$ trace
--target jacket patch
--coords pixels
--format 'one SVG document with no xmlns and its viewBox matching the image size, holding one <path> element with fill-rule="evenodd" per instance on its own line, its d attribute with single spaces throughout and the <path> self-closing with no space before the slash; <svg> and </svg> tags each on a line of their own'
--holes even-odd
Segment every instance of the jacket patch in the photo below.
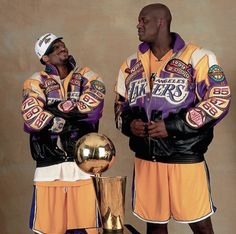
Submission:
<svg viewBox="0 0 236 234">
<path fill-rule="evenodd" d="M 166 71 L 168 72 L 177 74 L 191 81 L 192 76 L 191 73 L 192 69 L 192 65 L 191 64 L 187 64 L 182 61 L 178 59 L 171 59 L 167 64 L 165 68 Z"/>
<path fill-rule="evenodd" d="M 58 104 L 58 109 L 63 112 L 66 113 L 70 112 L 75 106 L 76 105 L 72 102 L 74 101 L 68 100 L 64 101 L 66 102 L 62 102 Z"/>
<path fill-rule="evenodd" d="M 90 93 L 85 93 L 81 95 L 80 100 L 81 101 L 87 105 L 88 106 L 93 108 L 97 106 L 99 105 L 97 104 L 101 103 L 96 99 L 91 96 Z"/>
<path fill-rule="evenodd" d="M 214 97 L 213 97 L 208 100 L 210 100 L 210 104 L 211 103 L 216 106 L 216 107 L 221 109 L 223 110 L 227 108 L 229 104 L 230 100 L 229 99 Z"/>
<path fill-rule="evenodd" d="M 131 105 L 136 103 L 137 99 L 141 97 L 144 97 L 146 92 L 145 91 L 146 86 L 147 88 L 147 83 L 145 78 L 140 79 L 136 80 L 135 80 L 131 82 L 130 82 L 128 90 L 128 96 L 129 102 Z"/>
<path fill-rule="evenodd" d="M 78 110 L 82 113 L 87 113 L 91 111 L 91 109 L 87 104 L 82 101 L 78 101 L 77 104 L 76 102 Z"/>
<path fill-rule="evenodd" d="M 203 110 L 197 107 L 195 108 L 193 108 L 187 112 L 186 116 L 186 120 L 189 125 L 195 128 L 199 128 L 200 127 L 205 123 L 206 119 L 206 115 Z"/>
<path fill-rule="evenodd" d="M 74 73 L 72 79 L 70 80 L 70 84 L 72 84 L 72 85 L 80 87 L 81 85 L 82 76 L 80 74 L 76 73 Z"/>
<path fill-rule="evenodd" d="M 129 74 L 127 78 L 126 79 L 126 85 L 130 83 L 131 81 L 132 80 L 138 75 L 143 73 L 144 71 L 143 65 L 142 65 L 141 61 L 138 61 L 138 62 L 134 64 L 131 68 L 126 69 L 125 72 Z"/>
<path fill-rule="evenodd" d="M 106 92 L 105 87 L 105 86 L 101 81 L 97 80 L 93 80 L 92 82 L 91 80 L 91 90 L 94 90 L 99 92 L 104 95 L 105 95 L 105 90 Z"/>
<path fill-rule="evenodd" d="M 39 106 L 35 106 L 26 111 L 23 115 L 24 120 L 28 123 L 32 120 L 34 120 L 39 114 L 39 113 L 43 111 L 41 107 Z"/>
<path fill-rule="evenodd" d="M 198 106 L 204 110 L 211 118 L 215 119 L 220 117 L 221 114 L 222 116 L 223 110 L 220 109 L 216 106 L 211 102 L 211 98 L 210 101 L 208 98 L 208 100 L 201 102 Z"/>
<path fill-rule="evenodd" d="M 216 65 L 214 65 L 210 67 L 208 71 L 208 76 L 213 80 L 216 82 L 223 82 L 221 81 L 225 80 L 225 76 L 223 70 L 220 66 Z"/>
<path fill-rule="evenodd" d="M 52 79 L 49 79 L 45 81 L 45 93 L 48 95 L 52 92 L 56 90 L 60 90 L 60 86 L 56 81 Z"/>
<path fill-rule="evenodd" d="M 187 80 L 184 78 L 179 78 L 181 77 L 175 78 L 176 77 L 170 78 L 160 78 L 156 76 L 156 77 L 152 78 L 154 79 L 153 85 L 152 94 L 154 97 L 164 98 L 170 103 L 176 105 L 181 103 L 185 100 L 189 93 L 188 90 L 188 80 Z"/>
<path fill-rule="evenodd" d="M 23 112 L 33 107 L 34 106 L 40 105 L 39 104 L 39 103 L 36 98 L 32 97 L 28 97 L 27 100 L 26 98 L 22 104 L 22 110 Z"/>
<path fill-rule="evenodd" d="M 68 88 L 68 97 L 74 101 L 80 100 L 79 99 L 79 98 L 81 90 L 81 86 L 82 78 L 81 74 L 77 73 L 74 73 L 71 80 L 70 80 L 69 84 L 70 84 Z"/>
<path fill-rule="evenodd" d="M 39 130 L 46 126 L 48 123 L 52 118 L 53 116 L 48 112 L 44 111 L 40 113 L 33 122 L 34 123 L 30 124 L 30 127 L 36 130 Z"/>
<path fill-rule="evenodd" d="M 215 86 L 211 88 L 209 92 L 209 97 L 219 97 L 226 98 L 230 96 L 231 95 L 229 86 Z"/>
</svg>

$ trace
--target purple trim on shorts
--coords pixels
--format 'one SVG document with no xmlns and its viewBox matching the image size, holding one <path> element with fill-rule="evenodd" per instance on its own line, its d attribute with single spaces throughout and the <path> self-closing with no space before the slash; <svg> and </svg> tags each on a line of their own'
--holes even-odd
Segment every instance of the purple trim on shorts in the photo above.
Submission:
<svg viewBox="0 0 236 234">
<path fill-rule="evenodd" d="M 87 231 L 84 229 L 78 229 L 74 230 L 67 230 L 65 234 L 87 234 Z"/>
<path fill-rule="evenodd" d="M 208 166 L 206 162 L 205 162 L 206 176 L 207 174 L 208 182 L 209 190 L 211 199 L 210 203 L 212 203 L 212 208 L 215 213 L 217 209 L 214 205 L 214 204 L 211 193 L 211 187 L 210 174 Z"/>
<path fill-rule="evenodd" d="M 30 229 L 34 228 L 33 227 L 34 218 L 35 210 L 35 185 L 33 188 L 33 192 L 32 201 L 30 214 L 29 225 Z"/>
<path fill-rule="evenodd" d="M 135 184 L 134 186 L 135 182 L 134 183 L 135 179 L 135 169 L 133 169 L 133 174 L 132 187 L 132 192 L 131 190 L 132 194 L 132 210 L 134 210 L 134 198 Z"/>
</svg>

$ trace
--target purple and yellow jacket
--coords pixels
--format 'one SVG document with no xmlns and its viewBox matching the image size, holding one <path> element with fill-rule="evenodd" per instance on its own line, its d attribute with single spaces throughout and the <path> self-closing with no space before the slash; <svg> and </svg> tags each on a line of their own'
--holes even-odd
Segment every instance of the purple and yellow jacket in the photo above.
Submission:
<svg viewBox="0 0 236 234">
<path fill-rule="evenodd" d="M 116 126 L 126 135 L 130 137 L 130 147 L 135 153 L 136 157 L 146 160 L 170 163 L 190 163 L 199 162 L 204 160 L 204 155 L 213 137 L 213 128 L 228 112 L 231 96 L 229 87 L 222 69 L 218 64 L 216 57 L 211 51 L 201 48 L 193 44 L 186 44 L 178 34 L 172 33 L 174 42 L 173 47 L 173 55 L 163 66 L 160 73 L 154 73 L 150 74 L 150 49 L 147 43 L 140 44 L 137 52 L 126 60 L 121 67 L 115 89 L 117 94 L 115 105 Z M 132 135 L 130 128 L 130 123 L 135 119 L 141 119 L 145 122 L 153 121 L 164 120 L 168 134 L 167 138 L 154 138 L 148 137 L 142 138 Z"/>
<path fill-rule="evenodd" d="M 74 160 L 74 151 L 76 141 L 82 136 L 90 132 L 97 132 L 99 119 L 101 118 L 104 103 L 105 87 L 100 77 L 88 68 L 74 69 L 75 64 L 69 63 L 70 74 L 61 83 L 57 69 L 52 65 L 47 65 L 44 71 L 35 74 L 24 82 L 23 93 L 22 113 L 24 121 L 24 130 L 30 134 L 30 143 L 32 156 L 37 162 L 37 167 L 53 165 L 61 162 Z M 65 120 L 60 132 L 54 132 L 51 127 L 57 118 Z M 58 147 L 58 139 L 59 135 L 63 150 Z"/>
</svg>

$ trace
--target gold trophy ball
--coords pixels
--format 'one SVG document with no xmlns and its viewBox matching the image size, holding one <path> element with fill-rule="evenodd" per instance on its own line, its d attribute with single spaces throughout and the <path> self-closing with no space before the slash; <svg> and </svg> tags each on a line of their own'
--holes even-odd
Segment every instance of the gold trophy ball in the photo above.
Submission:
<svg viewBox="0 0 236 234">
<path fill-rule="evenodd" d="M 114 145 L 110 139 L 106 136 L 104 134 L 96 133 L 88 133 L 82 137 L 76 142 L 75 153 L 75 160 L 79 168 L 83 171 L 90 174 L 95 175 L 99 175 L 109 169 L 112 165 L 114 161 L 115 157 L 115 149 Z"/>
</svg>

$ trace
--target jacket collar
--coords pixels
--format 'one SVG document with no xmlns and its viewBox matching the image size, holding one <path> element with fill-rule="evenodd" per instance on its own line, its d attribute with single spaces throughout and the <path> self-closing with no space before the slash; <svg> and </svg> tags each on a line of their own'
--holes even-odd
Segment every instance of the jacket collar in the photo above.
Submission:
<svg viewBox="0 0 236 234">
<path fill-rule="evenodd" d="M 185 45 L 185 43 L 183 39 L 181 38 L 179 34 L 175 33 L 171 33 L 171 34 L 174 39 L 173 48 L 173 52 L 176 53 L 182 49 Z M 139 51 L 143 54 L 147 52 L 150 48 L 149 44 L 145 42 L 139 45 Z"/>
<path fill-rule="evenodd" d="M 44 71 L 48 74 L 50 75 L 59 76 L 58 70 L 57 70 L 56 66 L 55 66 L 51 64 L 47 64 L 45 67 L 45 70 Z M 73 57 L 71 55 L 68 60 L 68 62 L 69 72 L 73 70 L 76 66 L 76 63 Z"/>
</svg>

